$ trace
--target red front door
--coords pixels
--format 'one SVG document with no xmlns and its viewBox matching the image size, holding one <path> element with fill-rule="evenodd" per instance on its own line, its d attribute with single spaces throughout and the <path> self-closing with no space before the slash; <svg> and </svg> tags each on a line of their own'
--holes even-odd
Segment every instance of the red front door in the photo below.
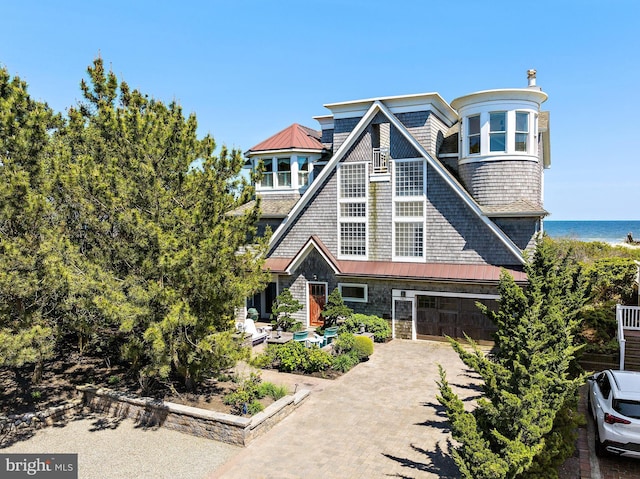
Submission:
<svg viewBox="0 0 640 479">
<path fill-rule="evenodd" d="M 310 326 L 316 327 L 321 326 L 324 324 L 321 312 L 326 302 L 326 284 L 316 283 L 309 283 L 309 318 Z"/>
</svg>

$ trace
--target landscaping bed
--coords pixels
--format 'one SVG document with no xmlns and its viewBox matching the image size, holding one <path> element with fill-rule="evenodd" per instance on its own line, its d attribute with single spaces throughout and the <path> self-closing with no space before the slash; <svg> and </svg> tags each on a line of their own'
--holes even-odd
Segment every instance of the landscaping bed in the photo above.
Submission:
<svg viewBox="0 0 640 479">
<path fill-rule="evenodd" d="M 69 350 L 60 353 L 53 359 L 45 363 L 42 381 L 36 385 L 31 384 L 32 367 L 12 368 L 1 368 L 0 373 L 0 415 L 19 414 L 43 410 L 63 404 L 78 397 L 76 386 L 90 384 L 100 388 L 106 388 L 133 395 L 148 396 L 170 402 L 208 410 L 231 414 L 232 406 L 224 403 L 224 397 L 237 389 L 238 384 L 230 374 L 222 376 L 218 379 L 208 379 L 194 391 L 187 391 L 179 381 L 169 381 L 156 384 L 151 391 L 143 391 L 136 379 L 121 365 L 110 365 L 100 358 L 80 355 L 76 351 Z M 274 400 L 268 396 L 259 400 L 267 408 Z"/>
</svg>

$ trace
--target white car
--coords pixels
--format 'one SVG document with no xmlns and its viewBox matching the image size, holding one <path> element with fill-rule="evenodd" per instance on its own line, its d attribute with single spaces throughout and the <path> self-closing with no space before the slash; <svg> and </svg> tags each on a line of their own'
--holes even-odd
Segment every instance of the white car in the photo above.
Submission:
<svg viewBox="0 0 640 479">
<path fill-rule="evenodd" d="M 640 458 L 640 372 L 609 370 L 605 370 L 590 377 L 588 381 L 589 388 L 588 397 L 589 408 L 594 419 L 595 425 L 595 449 L 598 456 L 606 452 L 618 455 Z"/>
</svg>

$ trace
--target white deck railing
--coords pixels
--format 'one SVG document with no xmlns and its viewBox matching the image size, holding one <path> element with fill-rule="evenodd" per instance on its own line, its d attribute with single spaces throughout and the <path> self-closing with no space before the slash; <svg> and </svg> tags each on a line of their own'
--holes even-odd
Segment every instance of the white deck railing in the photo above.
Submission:
<svg viewBox="0 0 640 479">
<path fill-rule="evenodd" d="M 373 163 L 373 173 L 388 173 L 389 148 L 373 148 L 373 155 L 372 159 Z"/>
<path fill-rule="evenodd" d="M 626 340 L 624 334 L 624 330 L 629 330 L 640 331 L 640 306 L 628 306 L 616 305 L 616 318 L 618 330 L 617 334 L 620 347 L 620 370 L 624 370 Z"/>
</svg>

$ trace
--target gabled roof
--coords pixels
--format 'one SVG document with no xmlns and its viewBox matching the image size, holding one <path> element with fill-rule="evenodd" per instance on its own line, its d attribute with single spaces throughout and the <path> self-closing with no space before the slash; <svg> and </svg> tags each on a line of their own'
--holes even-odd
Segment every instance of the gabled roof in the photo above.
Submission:
<svg viewBox="0 0 640 479">
<path fill-rule="evenodd" d="M 472 211 L 508 249 L 520 263 L 524 264 L 525 260 L 522 252 L 512 240 L 494 223 L 486 216 L 479 205 L 457 180 L 447 170 L 440 162 L 432 157 L 425 149 L 407 130 L 404 126 L 389 110 L 380 100 L 374 100 L 370 107 L 330 160 L 317 178 L 311 184 L 302 197 L 272 236 L 270 245 L 277 244 L 292 221 L 303 211 L 305 206 L 315 195 L 318 190 L 324 185 L 325 181 L 356 141 L 365 128 L 379 112 L 385 115 L 393 126 L 401 133 L 414 148 L 442 178 Z"/>
<path fill-rule="evenodd" d="M 320 141 L 321 137 L 321 132 L 295 123 L 249 149 L 246 153 L 248 155 L 269 151 L 290 149 L 295 150 L 316 150 L 321 151 L 325 148 Z"/>
<path fill-rule="evenodd" d="M 503 270 L 511 274 L 516 282 L 526 282 L 526 273 L 518 269 L 507 269 L 491 265 L 481 264 L 426 263 L 404 262 L 337 260 L 329 251 L 318 237 L 312 236 L 293 258 L 268 258 L 265 263 L 265 268 L 275 274 L 292 274 L 312 250 L 318 251 L 337 276 L 387 278 L 411 280 L 426 280 L 452 282 L 462 281 L 466 282 L 471 281 L 483 283 L 488 282 L 497 282 Z"/>
</svg>

